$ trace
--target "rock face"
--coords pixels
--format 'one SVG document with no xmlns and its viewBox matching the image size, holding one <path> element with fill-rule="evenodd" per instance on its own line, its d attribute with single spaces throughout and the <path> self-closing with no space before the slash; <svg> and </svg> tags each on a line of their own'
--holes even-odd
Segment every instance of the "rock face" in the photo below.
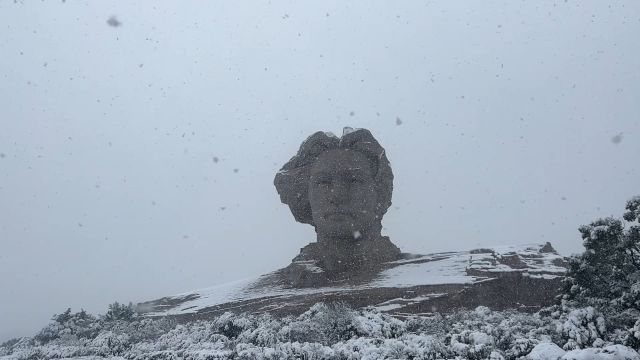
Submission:
<svg viewBox="0 0 640 360">
<path fill-rule="evenodd" d="M 543 244 L 495 247 L 468 251 L 439 253 L 426 255 L 401 254 L 401 259 L 382 264 L 376 272 L 338 279 L 328 284 L 316 287 L 292 286 L 284 277 L 288 276 L 286 268 L 253 279 L 249 279 L 138 304 L 138 309 L 147 316 L 174 316 L 184 321 L 203 319 L 220 315 L 225 312 L 268 313 L 276 316 L 295 315 L 302 313 L 318 302 L 342 301 L 355 308 L 371 306 L 398 316 L 450 311 L 460 308 L 473 308 L 482 304 L 495 310 L 512 309 L 531 311 L 552 304 L 566 269 L 566 260 L 547 243 Z M 323 273 L 323 269 L 303 261 L 297 264 L 311 275 Z"/>
</svg>

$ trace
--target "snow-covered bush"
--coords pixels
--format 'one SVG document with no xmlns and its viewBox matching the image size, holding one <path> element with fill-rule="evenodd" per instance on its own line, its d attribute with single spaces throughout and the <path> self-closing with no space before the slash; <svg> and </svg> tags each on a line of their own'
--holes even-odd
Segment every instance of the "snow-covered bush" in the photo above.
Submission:
<svg viewBox="0 0 640 360">
<path fill-rule="evenodd" d="M 347 340 L 353 337 L 357 336 L 356 319 L 356 313 L 341 303 L 334 303 L 330 304 L 318 303 L 287 325 L 281 333 L 284 337 L 300 342 L 317 342 L 325 344 L 335 343 L 341 340 Z M 362 325 L 361 330 L 366 331 Z"/>
<path fill-rule="evenodd" d="M 116 301 L 108 306 L 108 311 L 104 315 L 104 319 L 107 321 L 114 321 L 118 320 L 129 321 L 133 320 L 136 315 L 135 307 L 130 301 L 128 305 L 121 304 Z"/>
<path fill-rule="evenodd" d="M 51 323 L 42 329 L 33 339 L 41 344 L 45 344 L 59 338 L 64 337 L 68 342 L 75 338 L 93 338 L 100 332 L 100 325 L 96 317 L 82 310 L 76 313 L 72 313 L 70 308 L 58 315 L 54 315 Z"/>
<path fill-rule="evenodd" d="M 593 348 L 579 349 L 568 352 L 560 359 L 564 360 L 636 360 L 640 360 L 640 355 L 632 349 L 621 345 L 610 345 L 602 348 Z"/>
<path fill-rule="evenodd" d="M 452 335 L 450 345 L 454 353 L 466 359 L 486 359 L 493 350 L 494 340 L 492 336 L 480 331 L 468 330 L 463 330 L 462 332 Z"/>
<path fill-rule="evenodd" d="M 562 327 L 563 339 L 565 343 L 564 348 L 571 350 L 588 346 L 601 347 L 608 341 L 616 343 L 624 343 L 640 350 L 640 343 L 634 335 L 634 329 L 640 316 L 640 196 L 636 196 L 627 202 L 623 219 L 609 218 L 600 219 L 579 228 L 585 249 L 583 253 L 570 259 L 568 271 L 564 280 L 560 300 L 560 311 L 567 318 Z"/>
<path fill-rule="evenodd" d="M 559 360 L 565 355 L 566 351 L 561 348 L 557 345 L 551 342 L 542 342 L 537 344 L 526 357 L 527 360 Z"/>
<path fill-rule="evenodd" d="M 515 311 L 492 311 L 485 307 L 429 316 L 416 316 L 399 319 L 372 308 L 353 310 L 341 304 L 317 304 L 301 315 L 277 318 L 266 315 L 247 315 L 227 313 L 211 320 L 190 322 L 178 325 L 170 319 L 137 318 L 131 321 L 95 321 L 97 333 L 70 330 L 70 326 L 49 326 L 46 334 L 55 334 L 54 338 L 46 342 L 29 338 L 9 341 L 0 347 L 0 355 L 8 359 L 51 359 L 88 356 L 109 358 L 122 357 L 129 360 L 218 359 L 324 359 L 331 360 L 354 359 L 486 359 L 498 360 L 574 358 L 615 359 L 633 358 L 638 353 L 628 346 L 634 346 L 633 339 L 640 340 L 640 320 L 627 332 L 613 332 L 606 326 L 606 316 L 593 308 L 570 309 L 557 306 L 532 314 Z M 66 324 L 73 318 L 64 316 L 61 320 Z"/>
<path fill-rule="evenodd" d="M 404 334 L 406 331 L 405 323 L 385 313 L 378 312 L 373 309 L 366 309 L 368 310 L 358 312 L 356 316 L 352 320 L 355 331 L 358 336 L 393 338 L 397 338 Z"/>
<path fill-rule="evenodd" d="M 630 327 L 640 314 L 640 196 L 636 196 L 627 202 L 623 220 L 610 217 L 596 220 L 589 224 L 579 228 L 585 249 L 583 253 L 570 259 L 568 272 L 564 281 L 561 298 L 565 303 L 572 307 L 592 306 L 612 317 L 622 313 L 624 316 L 617 318 L 612 324 L 621 327 Z"/>
<path fill-rule="evenodd" d="M 606 332 L 605 319 L 592 307 L 586 307 L 588 308 L 576 309 L 570 312 L 562 325 L 562 333 L 566 341 L 563 349 L 570 350 L 592 346 L 597 347 L 604 345 L 603 337 L 606 337 Z"/>
<path fill-rule="evenodd" d="M 625 345 L 629 346 L 635 349 L 640 349 L 640 318 L 639 318 L 631 329 L 629 329 L 624 341 Z"/>
</svg>

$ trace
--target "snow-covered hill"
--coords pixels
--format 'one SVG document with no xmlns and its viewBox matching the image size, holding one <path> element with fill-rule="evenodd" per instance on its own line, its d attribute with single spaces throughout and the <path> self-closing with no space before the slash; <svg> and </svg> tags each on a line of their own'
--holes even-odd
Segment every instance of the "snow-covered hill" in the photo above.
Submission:
<svg viewBox="0 0 640 360">
<path fill-rule="evenodd" d="M 162 316 L 169 315 L 192 319 L 207 318 L 229 311 L 255 313 L 270 313 L 276 315 L 296 315 L 305 311 L 318 302 L 342 301 L 355 308 L 371 306 L 396 315 L 421 314 L 460 308 L 474 308 L 481 305 L 496 309 L 516 309 L 535 310 L 551 304 L 560 284 L 560 279 L 566 270 L 565 259 L 548 243 L 513 246 L 503 246 L 457 252 L 451 252 L 423 255 L 404 254 L 401 260 L 387 263 L 380 272 L 365 278 L 355 276 L 328 286 L 296 288 L 283 284 L 280 280 L 280 270 L 263 276 L 181 294 L 139 304 L 137 308 L 148 316 Z M 309 268 L 311 272 L 323 269 Z"/>
<path fill-rule="evenodd" d="M 124 318 L 96 317 L 82 312 L 55 317 L 54 321 L 33 337 L 12 340 L 0 345 L 0 360 L 63 359 L 98 359 L 163 360 L 186 359 L 200 360 L 219 359 L 324 359 L 328 360 L 365 359 L 449 359 L 524 360 L 550 359 L 561 360 L 640 360 L 637 350 L 640 337 L 640 320 L 631 325 L 619 323 L 619 316 L 611 320 L 592 307 L 575 308 L 564 304 L 551 306 L 566 268 L 565 261 L 548 243 L 543 245 L 508 246 L 426 255 L 404 255 L 403 259 L 386 264 L 382 270 L 371 277 L 348 278 L 332 286 L 296 288 L 279 283 L 279 271 L 256 278 L 160 299 L 138 305 L 147 313 Z"/>
</svg>

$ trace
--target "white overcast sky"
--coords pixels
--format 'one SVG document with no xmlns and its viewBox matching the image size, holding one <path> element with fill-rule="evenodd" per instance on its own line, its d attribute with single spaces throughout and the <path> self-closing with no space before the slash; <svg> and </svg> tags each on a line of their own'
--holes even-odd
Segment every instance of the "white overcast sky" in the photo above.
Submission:
<svg viewBox="0 0 640 360">
<path fill-rule="evenodd" d="M 383 222 L 386 234 L 405 252 L 423 253 L 495 245 L 550 241 L 564 255 L 582 250 L 577 227 L 601 216 L 621 216 L 626 200 L 640 192 L 640 1 L 349 1 L 0 1 L 0 340 L 32 334 L 68 307 L 102 314 L 112 301 L 137 302 L 265 273 L 288 264 L 301 247 L 315 239 L 312 227 L 295 223 L 287 207 L 281 204 L 272 183 L 274 174 L 295 152 L 303 139 L 318 129 L 340 133 L 343 126 L 368 127 L 386 149 L 395 174 L 393 204 Z M 122 24 L 116 28 L 106 23 L 113 15 Z"/>
</svg>

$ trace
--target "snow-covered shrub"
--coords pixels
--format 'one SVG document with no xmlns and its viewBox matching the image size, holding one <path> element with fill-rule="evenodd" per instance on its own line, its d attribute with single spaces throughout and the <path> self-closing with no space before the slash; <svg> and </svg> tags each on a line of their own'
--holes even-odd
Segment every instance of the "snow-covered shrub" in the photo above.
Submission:
<svg viewBox="0 0 640 360">
<path fill-rule="evenodd" d="M 417 333 L 422 332 L 430 334 L 437 337 L 444 337 L 450 331 L 451 325 L 449 317 L 446 317 L 439 313 L 433 315 L 428 317 L 420 316 L 411 316 L 404 322 L 405 326 L 405 331 L 409 333 Z"/>
<path fill-rule="evenodd" d="M 0 356 L 7 356 L 13 354 L 22 349 L 33 349 L 36 345 L 34 338 L 23 337 L 19 338 L 11 339 L 3 343 L 0 347 Z"/>
<path fill-rule="evenodd" d="M 325 344 L 334 343 L 341 340 L 346 340 L 351 338 L 357 336 L 357 330 L 355 322 L 356 313 L 345 305 L 341 303 L 317 303 L 307 311 L 291 322 L 282 335 L 286 336 L 295 341 L 304 342 L 319 342 Z"/>
<path fill-rule="evenodd" d="M 335 352 L 331 347 L 316 343 L 285 342 L 277 345 L 276 347 L 280 352 L 284 354 L 283 358 L 290 359 L 305 359 L 314 360 L 335 359 Z"/>
<path fill-rule="evenodd" d="M 136 314 L 135 307 L 130 301 L 128 305 L 122 304 L 116 302 L 109 304 L 107 312 L 103 316 L 105 321 L 115 321 L 119 320 L 126 321 L 131 321 L 135 318 Z"/>
<path fill-rule="evenodd" d="M 45 344 L 51 341 L 60 337 L 63 330 L 64 332 L 64 328 L 61 324 L 55 323 L 50 323 L 38 332 L 34 338 L 37 342 L 41 344 Z"/>
<path fill-rule="evenodd" d="M 630 286 L 629 291 L 624 294 L 621 300 L 621 304 L 626 308 L 640 309 L 640 271 L 637 272 L 628 276 L 634 280 Z"/>
<path fill-rule="evenodd" d="M 130 336 L 125 333 L 115 333 L 111 331 L 105 331 L 107 332 L 102 332 L 88 344 L 88 347 L 92 349 L 94 354 L 100 356 L 116 356 L 123 355 L 131 347 Z"/>
<path fill-rule="evenodd" d="M 542 342 L 537 344 L 526 357 L 527 360 L 558 360 L 565 355 L 566 351 L 561 348 L 557 345 L 553 343 L 549 342 Z"/>
<path fill-rule="evenodd" d="M 624 341 L 625 345 L 629 346 L 639 351 L 640 347 L 640 318 L 639 318 L 631 329 L 628 330 L 628 332 L 625 337 Z"/>
<path fill-rule="evenodd" d="M 237 341 L 241 343 L 250 343 L 259 346 L 267 347 L 270 346 L 275 346 L 280 340 L 282 338 L 279 333 L 282 326 L 281 322 L 274 318 L 266 315 L 262 315 L 257 317 L 252 317 L 249 323 L 244 325 L 244 329 L 237 338 Z"/>
<path fill-rule="evenodd" d="M 63 337 L 68 340 L 72 340 L 75 338 L 94 338 L 100 331 L 100 324 L 96 317 L 82 310 L 76 313 L 72 313 L 70 308 L 63 313 L 52 317 L 53 322 L 42 329 L 34 338 L 39 344 L 45 344 L 59 338 Z"/>
<path fill-rule="evenodd" d="M 592 306 L 587 308 L 577 309 L 570 312 L 562 325 L 562 333 L 566 341 L 563 349 L 570 350 L 593 346 L 599 347 L 603 345 L 606 332 L 605 320 Z"/>
<path fill-rule="evenodd" d="M 568 272 L 564 281 L 561 298 L 573 307 L 593 306 L 603 313 L 615 314 L 630 309 L 640 310 L 640 237 L 640 196 L 636 196 L 627 202 L 623 220 L 610 217 L 598 219 L 589 224 L 579 228 L 585 249 L 584 253 L 570 259 Z M 613 322 L 615 326 L 632 326 L 623 318 Z"/>
<path fill-rule="evenodd" d="M 311 321 L 298 321 L 292 318 L 291 321 L 283 326 L 279 331 L 279 337 L 293 342 L 308 343 L 318 343 L 325 344 L 329 342 L 322 329 L 319 323 Z"/>
<path fill-rule="evenodd" d="M 20 338 L 14 338 L 6 341 L 1 344 L 0 345 L 0 356 L 5 356 L 10 354 L 15 344 L 17 344 L 20 340 Z"/>
<path fill-rule="evenodd" d="M 385 313 L 380 312 L 374 308 L 370 308 L 359 312 L 353 319 L 353 326 L 357 336 L 375 337 L 396 338 L 405 333 L 405 323 Z"/>
<path fill-rule="evenodd" d="M 611 345 L 601 348 L 594 348 L 578 349 L 567 352 L 561 359 L 564 360 L 640 360 L 640 355 L 632 349 L 621 345 Z"/>
<path fill-rule="evenodd" d="M 241 334 L 243 330 L 251 326 L 251 322 L 250 318 L 238 316 L 230 312 L 226 312 L 215 320 L 214 321 L 214 327 L 217 332 L 227 337 L 227 338 L 234 339 Z"/>
<path fill-rule="evenodd" d="M 154 341 L 164 334 L 165 334 L 176 326 L 175 320 L 168 318 L 152 319 L 148 318 L 144 318 L 137 321 L 132 322 L 128 324 L 128 335 L 130 336 L 132 344 L 145 341 Z"/>
<path fill-rule="evenodd" d="M 250 360 L 256 359 L 261 360 L 297 359 L 322 360 L 336 359 L 334 351 L 330 348 L 318 343 L 288 343 L 278 344 L 273 347 L 261 347 L 250 344 L 241 343 L 237 345 L 231 358 L 235 359 Z"/>
<path fill-rule="evenodd" d="M 55 338 L 45 343 L 28 338 L 3 344 L 0 348 L 2 356 L 17 360 L 86 357 L 120 357 L 130 360 L 164 360 L 183 359 L 198 360 L 221 359 L 317 359 L 335 360 L 350 359 L 482 359 L 503 360 L 557 358 L 565 351 L 563 359 L 590 356 L 604 359 L 637 354 L 631 347 L 631 340 L 640 338 L 640 319 L 631 331 L 623 332 L 604 326 L 606 316 L 593 308 L 574 309 L 557 306 L 532 314 L 515 311 L 492 311 L 485 307 L 429 316 L 415 316 L 402 320 L 373 308 L 354 310 L 339 304 L 317 304 L 297 317 L 276 318 L 266 315 L 247 315 L 227 313 L 211 320 L 190 322 L 178 325 L 167 319 L 139 318 L 132 321 L 98 321 L 98 334 L 94 336 L 63 326 L 55 332 Z M 64 316 L 64 323 L 68 323 L 71 318 Z"/>
<path fill-rule="evenodd" d="M 493 337 L 483 332 L 471 330 L 463 330 L 462 332 L 452 335 L 450 342 L 450 346 L 455 354 L 464 358 L 472 360 L 477 359 L 486 359 L 493 350 L 493 344 L 494 340 Z"/>
</svg>

